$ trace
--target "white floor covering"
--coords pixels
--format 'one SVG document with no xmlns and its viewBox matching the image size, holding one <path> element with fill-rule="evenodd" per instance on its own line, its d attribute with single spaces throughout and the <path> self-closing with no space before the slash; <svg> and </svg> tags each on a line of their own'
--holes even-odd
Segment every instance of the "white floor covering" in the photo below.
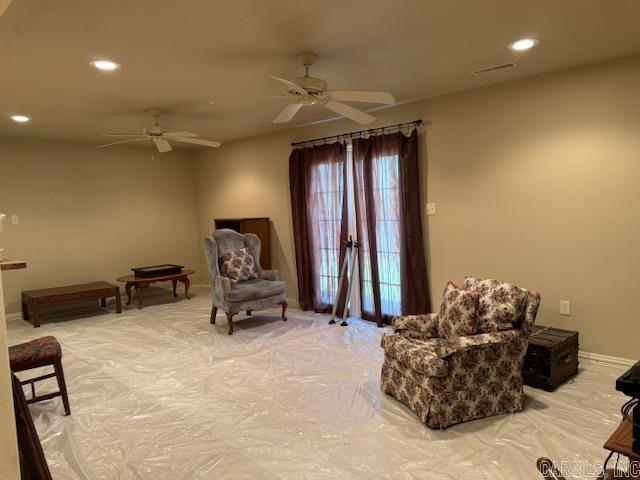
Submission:
<svg viewBox="0 0 640 480">
<path fill-rule="evenodd" d="M 228 337 L 226 321 L 219 315 L 217 327 L 209 324 L 210 299 L 207 289 L 195 289 L 192 300 L 175 301 L 163 290 L 157 289 L 144 310 L 126 309 L 122 314 L 102 313 L 63 320 L 56 318 L 37 329 L 20 320 L 8 321 L 9 341 L 13 344 L 51 334 L 61 342 L 72 415 L 65 418 L 59 398 L 31 406 L 54 480 L 79 479 L 355 479 L 536 479 L 535 458 L 545 455 L 557 460 L 593 462 L 604 459 L 603 443 L 619 422 L 619 408 L 626 398 L 614 391 L 615 378 L 624 371 L 620 368 L 586 365 L 575 379 L 552 394 L 526 387 L 527 409 L 522 413 L 470 422 L 441 431 L 429 430 L 405 407 L 379 390 L 379 376 L 382 360 L 380 337 L 385 330 L 365 321 L 352 320 L 350 327 L 328 326 L 326 316 L 289 309 L 289 322 L 280 321 L 278 308 L 237 322 L 235 335 Z"/>
</svg>

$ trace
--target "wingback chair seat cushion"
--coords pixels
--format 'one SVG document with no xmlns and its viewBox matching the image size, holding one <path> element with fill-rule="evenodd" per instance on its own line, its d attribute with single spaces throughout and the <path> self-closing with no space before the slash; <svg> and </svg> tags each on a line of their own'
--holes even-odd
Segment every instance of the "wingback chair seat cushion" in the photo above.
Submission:
<svg viewBox="0 0 640 480">
<path fill-rule="evenodd" d="M 234 283 L 231 285 L 231 289 L 227 296 L 229 302 L 235 303 L 270 297 L 286 293 L 285 292 L 285 282 L 281 281 L 273 281 L 261 279 L 255 279 Z"/>
<path fill-rule="evenodd" d="M 489 416 L 520 411 L 524 406 L 524 394 L 522 384 L 522 365 L 540 301 L 540 295 L 536 292 L 522 289 L 525 294 L 524 312 L 514 329 L 447 338 L 440 333 L 441 321 L 439 314 L 413 315 L 393 318 L 394 333 L 383 335 L 384 361 L 381 378 L 381 387 L 384 392 L 396 398 L 416 413 L 424 424 L 432 428 L 444 428 L 459 423 Z"/>
</svg>

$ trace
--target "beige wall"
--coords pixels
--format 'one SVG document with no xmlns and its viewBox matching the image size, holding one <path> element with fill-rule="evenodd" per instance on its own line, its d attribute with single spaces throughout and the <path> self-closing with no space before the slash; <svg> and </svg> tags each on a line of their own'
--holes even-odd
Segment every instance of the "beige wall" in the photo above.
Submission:
<svg viewBox="0 0 640 480">
<path fill-rule="evenodd" d="M 10 379 L 10 371 L 9 367 L 7 333 L 6 330 L 2 282 L 2 273 L 0 273 L 0 478 L 4 480 L 16 480 L 20 477 L 19 472 L 17 444 L 15 423 L 13 407 L 12 386 Z"/>
<path fill-rule="evenodd" d="M 437 306 L 447 279 L 460 280 L 467 274 L 501 278 L 541 291 L 543 299 L 538 322 L 581 331 L 581 348 L 603 354 L 638 358 L 637 339 L 640 335 L 634 291 L 640 283 L 640 217 L 637 212 L 640 199 L 637 183 L 640 178 L 640 57 L 634 57 L 427 100 L 378 112 L 377 126 L 420 118 L 433 123 L 421 137 L 422 190 L 423 202 L 437 202 L 437 216 L 423 218 L 430 264 L 431 296 Z M 289 142 L 357 129 L 355 124 L 342 121 L 229 143 L 219 150 L 195 152 L 199 236 L 210 233 L 212 218 L 228 216 L 270 216 L 273 222 L 274 264 L 288 281 L 289 297 L 297 297 L 288 180 Z M 559 300 L 571 300 L 572 316 L 559 315 Z"/>
<path fill-rule="evenodd" d="M 160 155 L 150 148 L 134 147 L 116 147 L 98 150 L 93 145 L 39 140 L 14 140 L 0 139 L 0 211 L 7 213 L 4 232 L 0 233 L 0 246 L 5 248 L 6 257 L 27 260 L 29 269 L 16 271 L 5 282 L 5 299 L 8 313 L 20 311 L 20 292 L 24 290 L 99 280 L 114 281 L 116 277 L 127 273 L 131 267 L 176 261 L 187 266 L 197 266 L 199 259 L 199 243 L 196 231 L 196 208 L 193 190 L 193 169 L 189 151 L 183 150 Z M 9 216 L 19 214 L 19 224 L 12 226 Z"/>
</svg>

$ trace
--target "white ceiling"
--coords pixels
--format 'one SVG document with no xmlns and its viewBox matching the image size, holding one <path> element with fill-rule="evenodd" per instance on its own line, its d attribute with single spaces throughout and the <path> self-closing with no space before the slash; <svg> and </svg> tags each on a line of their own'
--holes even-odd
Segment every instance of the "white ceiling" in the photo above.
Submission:
<svg viewBox="0 0 640 480">
<path fill-rule="evenodd" d="M 101 132 L 137 132 L 151 121 L 145 112 L 154 106 L 168 110 L 163 122 L 178 130 L 190 130 L 204 137 L 226 141 L 289 127 L 271 125 L 271 120 L 286 104 L 281 98 L 211 105 L 209 101 L 259 97 L 285 93 L 269 74 L 290 78 L 303 73 L 295 55 L 312 50 L 320 56 L 311 73 L 328 81 L 331 89 L 389 90 L 402 102 L 640 52 L 640 1 L 634 0 L 333 0 L 316 1 L 300 0 L 20 0 L 12 2 L 0 21 L 0 135 L 49 137 L 102 142 Z M 505 48 L 509 42 L 525 36 L 538 37 L 542 44 L 529 52 L 517 54 Z M 331 113 L 317 106 L 304 110 L 290 126 L 332 117 Z M 90 60 L 107 57 L 124 65 L 120 71 L 106 74 L 89 67 Z M 520 64 L 516 69 L 475 77 L 469 71 L 510 61 Z M 34 119 L 29 124 L 17 125 L 7 119 L 13 113 L 26 113 Z"/>
</svg>

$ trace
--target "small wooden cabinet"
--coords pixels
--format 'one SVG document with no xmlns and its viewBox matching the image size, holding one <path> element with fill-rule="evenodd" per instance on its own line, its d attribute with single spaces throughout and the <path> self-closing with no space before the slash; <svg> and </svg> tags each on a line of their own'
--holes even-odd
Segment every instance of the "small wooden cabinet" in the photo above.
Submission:
<svg viewBox="0 0 640 480">
<path fill-rule="evenodd" d="M 257 218 L 237 218 L 215 219 L 215 230 L 226 228 L 233 230 L 243 234 L 248 233 L 253 233 L 258 236 L 261 242 L 260 266 L 264 269 L 271 269 L 271 253 L 270 230 L 270 221 L 268 217 L 261 217 Z"/>
</svg>

